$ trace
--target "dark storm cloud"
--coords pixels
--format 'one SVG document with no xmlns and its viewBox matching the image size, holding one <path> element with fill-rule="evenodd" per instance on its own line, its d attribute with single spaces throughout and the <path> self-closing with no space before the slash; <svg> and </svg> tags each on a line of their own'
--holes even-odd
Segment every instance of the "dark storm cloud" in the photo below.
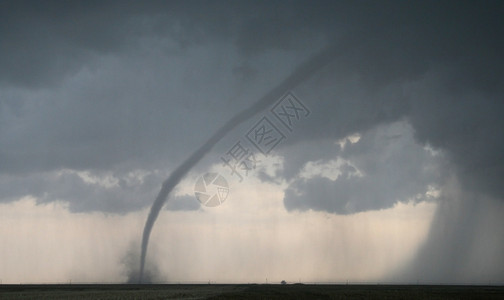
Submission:
<svg viewBox="0 0 504 300">
<path fill-rule="evenodd" d="M 343 10 L 355 18 L 343 24 L 345 31 L 339 42 L 344 50 L 335 62 L 311 85 L 305 95 L 299 92 L 312 108 L 314 116 L 296 130 L 297 135 L 316 140 L 325 138 L 338 139 L 355 132 L 363 132 L 377 125 L 394 121 L 404 117 L 411 122 L 418 142 L 444 150 L 465 184 L 480 191 L 502 198 L 502 185 L 497 183 L 504 177 L 502 158 L 504 143 L 502 133 L 502 100 L 504 77 L 503 43 L 502 39 L 503 27 L 498 16 L 502 9 L 502 3 L 486 2 L 484 6 L 469 2 L 445 3 L 401 3 L 397 5 L 380 7 L 352 5 Z M 291 137 L 287 142 L 295 143 L 296 139 Z M 336 11 L 336 18 L 341 15 Z"/>
<path fill-rule="evenodd" d="M 129 30 L 121 26 L 114 26 L 125 22 L 118 20 L 108 5 L 101 6 L 97 3 L 85 2 L 65 2 L 49 1 L 44 3 L 33 1 L 3 1 L 0 5 L 0 53 L 1 57 L 0 62 L 0 80 L 6 83 L 34 87 L 38 87 L 58 82 L 67 74 L 76 72 L 94 55 L 107 53 L 117 50 L 124 41 Z"/>
<path fill-rule="evenodd" d="M 114 56 L 128 49 L 142 47 L 145 41 L 171 39 L 176 45 L 171 49 L 163 49 L 169 52 L 180 53 L 195 45 L 220 40 L 234 40 L 244 54 L 269 49 L 273 46 L 283 47 L 275 41 L 283 39 L 294 39 L 294 34 L 302 29 L 296 19 L 298 11 L 286 15 L 286 9 L 291 10 L 280 3 L 272 4 L 277 8 L 272 10 L 270 3 L 262 2 L 255 3 L 219 1 L 212 2 L 200 1 L 185 2 L 179 1 L 74 1 L 70 2 L 52 1 L 41 2 L 33 1 L 3 1 L 0 6 L 0 84 L 36 88 L 60 84 L 65 77 L 73 75 L 83 68 L 98 63 L 97 58 L 106 55 Z M 264 35 L 264 30 L 271 30 L 271 25 L 278 30 L 277 34 Z M 286 16 L 282 24 L 277 24 L 275 20 L 282 16 Z M 294 24 L 298 24 L 295 29 L 290 29 Z"/>
<path fill-rule="evenodd" d="M 390 126 L 380 126 L 362 135 L 358 143 L 346 145 L 340 156 L 350 161 L 352 165 L 346 162 L 339 168 L 341 173 L 336 180 L 318 175 L 310 178 L 300 178 L 291 182 L 285 193 L 285 205 L 288 210 L 295 209 L 305 210 L 310 209 L 327 211 L 339 214 L 349 214 L 371 210 L 378 210 L 391 207 L 398 201 L 426 201 L 425 195 L 429 185 L 435 185 L 439 180 L 440 171 L 437 167 L 437 159 L 414 142 L 411 129 L 401 121 Z M 422 195 L 419 199 L 416 195 Z M 362 174 L 358 177 L 358 172 Z"/>
<path fill-rule="evenodd" d="M 222 7 L 221 14 L 226 12 L 225 3 L 217 4 L 217 8 L 206 10 L 198 1 L 189 6 L 181 2 L 155 1 L 144 2 L 136 1 L 47 1 L 43 3 L 36 1 L 3 1 L 0 5 L 0 83 L 35 88 L 60 84 L 65 77 L 73 75 L 86 66 L 94 64 L 99 57 L 106 55 L 114 56 L 130 48 L 141 47 L 146 40 L 152 39 L 156 40 L 168 37 L 176 42 L 177 46 L 170 50 L 175 52 L 210 38 L 220 36 L 227 31 L 226 21 L 209 22 L 210 17 L 206 14 Z"/>
<path fill-rule="evenodd" d="M 504 176 L 504 166 L 503 162 L 504 142 L 502 130 L 504 123 L 502 116 L 504 110 L 503 93 L 489 90 L 481 90 L 469 85 L 469 90 L 461 84 L 457 87 L 457 91 L 446 91 L 445 79 L 441 79 L 441 83 L 435 83 L 429 92 L 423 91 L 414 96 L 415 100 L 412 105 L 411 121 L 416 130 L 416 135 L 420 142 L 427 143 L 450 153 L 450 158 L 466 189 L 502 199 L 504 198 L 504 189 L 501 183 Z M 431 95 L 434 91 L 439 91 L 439 95 Z M 442 102 L 438 99 L 441 95 L 443 98 Z"/>
<path fill-rule="evenodd" d="M 171 156 L 177 159 L 183 159 L 188 148 L 195 147 L 219 124 L 219 120 L 228 117 L 231 110 L 240 108 L 240 102 L 227 103 L 224 110 L 220 99 L 228 100 L 235 91 L 226 87 L 240 83 L 241 79 L 232 77 L 231 69 L 234 61 L 220 62 L 227 53 L 219 47 L 207 51 L 199 50 L 185 57 L 176 56 L 168 60 L 159 55 L 149 59 L 141 55 L 120 57 L 115 61 L 103 60 L 100 70 L 81 72 L 63 87 L 54 91 L 24 91 L 6 88 L 2 90 L 0 140 L 3 146 L 0 152 L 1 167 L 0 172 L 19 173 L 34 171 L 47 171 L 61 168 L 110 170 L 125 165 L 130 168 L 152 169 L 159 166 L 159 161 Z M 138 67 L 146 68 L 150 71 L 139 75 Z M 204 83 L 195 77 L 196 72 L 205 78 Z M 122 64 L 123 59 L 128 59 L 128 64 Z M 221 76 L 212 76 L 215 72 Z"/>
<path fill-rule="evenodd" d="M 137 210 L 150 203 L 150 199 L 154 197 L 158 188 L 167 174 L 166 172 L 154 172 L 141 175 L 126 175 L 121 172 L 109 174 L 101 172 L 93 172 L 91 177 L 86 177 L 87 173 L 78 173 L 68 170 L 64 170 L 59 172 L 33 173 L 29 175 L 0 175 L 0 190 L 2 190 L 2 201 L 10 202 L 25 196 L 31 196 L 36 198 L 38 203 L 61 201 L 68 203 L 68 209 L 72 212 L 82 212 L 99 211 L 109 213 L 125 213 Z M 199 210 L 200 204 L 192 194 L 183 196 L 174 196 L 165 208 L 172 211 L 180 211 Z"/>
<path fill-rule="evenodd" d="M 240 104 L 253 99 L 268 87 L 256 85 L 262 74 L 255 59 L 268 51 L 277 50 L 281 53 L 314 51 L 308 45 L 318 40 L 334 40 L 341 48 L 338 59 L 307 86 L 302 96 L 318 114 L 296 131 L 298 138 L 315 140 L 336 139 L 405 117 L 412 123 L 418 141 L 446 150 L 467 183 L 496 195 L 503 192 L 494 179 L 503 175 L 499 162 L 503 143 L 499 132 L 502 88 L 502 25 L 500 21 L 501 2 L 486 2 L 483 6 L 470 2 L 445 3 L 429 2 L 324 2 L 222 2 L 185 4 L 177 2 L 48 2 L 44 3 L 7 1 L 1 5 L 1 64 L 0 79 L 4 85 L 0 110 L 2 121 L 2 148 L 0 156 L 4 173 L 34 170 L 113 168 L 125 163 L 136 165 L 134 161 L 155 164 L 167 154 L 152 150 L 165 148 L 181 159 L 187 148 L 194 148 L 210 131 L 194 130 L 199 126 L 217 128 L 219 124 L 199 112 L 223 103 L 235 90 L 224 95 L 220 91 L 239 84 L 238 80 L 250 80 L 252 73 L 256 84 L 253 94 L 238 99 L 225 111 L 215 108 L 215 113 L 224 118 L 239 110 Z M 218 65 L 191 61 L 207 52 L 193 50 L 219 41 L 240 53 L 222 70 Z M 203 93 L 188 95 L 162 86 L 162 81 L 175 86 L 189 82 L 200 71 L 207 84 Z M 156 136 L 166 135 L 179 142 L 182 137 L 175 128 L 192 133 L 188 143 L 159 143 L 150 149 L 140 146 L 158 140 Z M 191 127 L 176 111 L 197 105 L 205 107 L 186 111 L 196 119 L 207 118 Z M 293 177 L 295 167 L 309 160 L 305 157 L 295 161 L 286 156 L 292 174 L 283 174 L 288 178 Z M 53 83 L 64 84 L 63 89 L 23 91 L 22 87 L 51 87 Z M 232 69 L 230 84 L 218 82 L 215 78 Z M 141 51 L 146 47 L 159 50 L 150 59 Z M 192 90 L 203 81 L 198 80 L 182 88 Z M 106 80 L 108 86 L 96 85 L 94 78 Z M 186 75 L 180 80 L 172 74 L 181 71 Z M 108 66 L 109 74 L 100 73 L 102 66 Z M 296 138 L 290 138 L 286 143 L 297 144 Z M 214 60 L 216 56 L 209 55 L 206 60 Z M 173 65 L 173 59 L 180 59 L 180 63 Z M 117 80 L 109 82 L 115 72 Z M 220 92 L 212 92 L 211 85 Z"/>
<path fill-rule="evenodd" d="M 159 149 L 166 149 L 173 155 L 186 153 L 188 148 L 193 148 L 220 124 L 218 120 L 225 119 L 261 95 L 270 86 L 256 87 L 251 95 L 240 95 L 238 89 L 253 87 L 257 66 L 237 56 L 231 44 L 218 44 L 221 39 L 234 40 L 252 13 L 245 4 L 213 3 L 209 6 L 176 2 L 75 2 L 65 3 L 50 1 L 43 4 L 37 2 L 7 1 L 1 3 L 0 80 L 2 84 L 0 110 L 1 172 L 37 172 L 65 168 L 82 169 L 113 168 L 122 163 L 127 163 L 131 169 L 140 166 L 150 168 L 168 155 Z M 258 11 L 266 11 L 266 4 L 258 4 Z M 213 51 L 200 45 L 213 47 Z M 277 74 L 272 83 L 280 79 Z M 260 79 L 267 82 L 267 77 Z"/>
<path fill-rule="evenodd" d="M 256 5 L 257 10 L 250 10 L 248 4 L 213 3 L 209 6 L 171 2 L 69 2 L 37 2 L 7 1 L 1 3 L 0 48 L 0 145 L 0 173 L 19 178 L 31 178 L 26 185 L 14 184 L 3 193 L 2 200 L 15 199 L 9 196 L 35 195 L 49 201 L 63 198 L 77 206 L 71 205 L 72 211 L 100 210 L 121 212 L 144 205 L 140 196 L 137 204 L 105 207 L 99 198 L 111 199 L 112 190 L 94 191 L 76 179 L 71 185 L 76 193 L 64 192 L 57 172 L 62 169 L 81 170 L 96 172 L 113 171 L 119 179 L 130 170 L 165 168 L 184 158 L 187 152 L 194 149 L 228 118 L 259 97 L 298 62 L 290 53 L 276 59 L 278 67 L 259 57 L 259 63 L 239 56 L 234 47 L 250 18 L 270 7 L 264 3 Z"/>
<path fill-rule="evenodd" d="M 94 173 L 93 176 L 99 176 L 103 178 L 108 175 L 110 179 L 105 185 L 102 181 L 85 180 L 85 175 L 79 174 L 73 171 L 65 170 L 58 172 L 36 173 L 20 175 L 0 175 L 0 188 L 2 192 L 2 201 L 12 201 L 28 195 L 36 198 L 38 203 L 61 201 L 68 203 L 69 210 L 73 212 L 79 212 L 100 211 L 110 213 L 124 213 L 142 208 L 147 202 L 143 199 L 155 196 L 155 191 L 166 175 L 162 173 L 153 173 L 140 177 L 133 176 L 127 177 L 122 174 L 106 174 Z"/>
<path fill-rule="evenodd" d="M 388 6 L 382 15 L 374 11 L 369 18 L 355 18 L 363 23 L 354 33 L 361 31 L 354 39 L 342 39 L 347 49 L 310 88 L 313 92 L 297 93 L 310 104 L 314 114 L 296 133 L 315 142 L 321 139 L 335 140 L 356 132 L 363 134 L 362 143 L 371 128 L 403 118 L 412 125 L 416 143 L 430 146 L 441 151 L 443 173 L 441 177 L 431 177 L 428 173 L 421 175 L 426 162 L 416 157 L 395 164 L 410 148 L 399 145 L 398 152 L 385 163 L 374 152 L 353 158 L 358 160 L 368 158 L 378 166 L 367 179 L 342 177 L 334 181 L 321 177 L 309 179 L 295 179 L 287 189 L 284 201 L 288 209 L 311 209 L 342 213 L 389 207 L 396 198 L 404 201 L 422 190 L 432 180 L 441 187 L 440 206 L 435 216 L 428 239 L 418 257 L 398 280 L 433 282 L 494 282 L 503 275 L 502 252 L 504 243 L 501 236 L 504 191 L 501 183 L 504 176 L 504 140 L 502 120 L 504 87 L 503 24 L 498 15 L 504 11 L 501 2 L 452 2 L 419 4 L 404 3 L 395 7 Z M 292 178 L 296 172 L 291 166 L 285 178 Z M 461 182 L 454 187 L 450 182 L 451 175 Z M 361 148 L 372 149 L 377 145 L 372 143 Z M 289 149 L 285 149 L 287 165 L 289 162 Z M 297 139 L 291 138 L 286 142 L 294 144 Z M 304 164 L 297 161 L 298 172 Z M 352 156 L 356 148 L 346 150 Z M 310 103 L 315 96 L 320 103 Z M 407 8 L 401 6 L 410 4 L 417 7 Z M 334 157 L 339 153 L 333 149 Z M 312 158 L 304 162 L 317 160 Z"/>
</svg>

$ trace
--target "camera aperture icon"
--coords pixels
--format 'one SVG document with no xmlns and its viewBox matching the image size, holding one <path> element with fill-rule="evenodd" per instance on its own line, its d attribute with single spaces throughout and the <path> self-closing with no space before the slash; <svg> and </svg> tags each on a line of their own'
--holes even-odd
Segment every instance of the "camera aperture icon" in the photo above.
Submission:
<svg viewBox="0 0 504 300">
<path fill-rule="evenodd" d="M 218 173 L 206 173 L 199 178 L 196 182 L 194 190 L 196 198 L 205 206 L 210 207 L 214 207 L 219 205 L 223 203 L 226 199 L 228 195 L 229 191 L 229 186 L 226 179 Z"/>
</svg>

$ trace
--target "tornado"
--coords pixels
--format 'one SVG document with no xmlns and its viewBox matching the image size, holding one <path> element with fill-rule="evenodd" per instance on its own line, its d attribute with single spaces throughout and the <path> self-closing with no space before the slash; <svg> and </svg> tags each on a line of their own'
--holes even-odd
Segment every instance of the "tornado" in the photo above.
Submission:
<svg viewBox="0 0 504 300">
<path fill-rule="evenodd" d="M 288 77 L 256 102 L 233 117 L 217 130 L 215 134 L 208 139 L 204 144 L 187 158 L 181 165 L 177 167 L 163 183 L 160 191 L 151 207 L 143 232 L 141 248 L 139 283 L 142 283 L 146 257 L 150 235 L 153 227 L 158 216 L 170 193 L 184 177 L 213 147 L 217 143 L 229 132 L 234 128 L 266 108 L 280 98 L 283 94 L 292 89 L 307 79 L 320 69 L 331 61 L 336 54 L 336 48 L 334 45 L 327 48 L 298 66 Z"/>
</svg>

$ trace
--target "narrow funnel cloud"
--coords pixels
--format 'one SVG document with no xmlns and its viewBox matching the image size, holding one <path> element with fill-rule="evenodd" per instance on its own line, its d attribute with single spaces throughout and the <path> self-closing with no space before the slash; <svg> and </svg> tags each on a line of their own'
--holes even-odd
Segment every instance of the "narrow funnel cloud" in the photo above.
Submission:
<svg viewBox="0 0 504 300">
<path fill-rule="evenodd" d="M 216 133 L 177 168 L 173 172 L 163 183 L 161 189 L 152 206 L 145 225 L 143 233 L 141 249 L 141 258 L 139 282 L 141 283 L 143 275 L 148 244 L 152 229 L 162 207 L 165 203 L 169 194 L 174 188 L 183 178 L 212 148 L 217 143 L 229 132 L 234 128 L 266 108 L 281 97 L 288 90 L 292 89 L 315 73 L 319 69 L 329 63 L 336 53 L 336 48 L 333 46 L 324 50 L 296 68 L 285 80 L 255 103 L 232 118 L 219 129 Z"/>
</svg>

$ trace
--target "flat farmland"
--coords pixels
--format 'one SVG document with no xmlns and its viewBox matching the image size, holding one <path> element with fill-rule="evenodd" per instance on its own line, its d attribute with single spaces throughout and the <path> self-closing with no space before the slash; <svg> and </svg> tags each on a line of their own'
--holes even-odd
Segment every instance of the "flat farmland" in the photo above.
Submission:
<svg viewBox="0 0 504 300">
<path fill-rule="evenodd" d="M 121 284 L 71 284 L 66 285 L 0 285 L 0 299 L 504 299 L 504 286 L 472 286 L 440 285 L 339 285 L 289 284 L 285 285 L 265 284 L 147 284 L 140 285 Z"/>
</svg>

